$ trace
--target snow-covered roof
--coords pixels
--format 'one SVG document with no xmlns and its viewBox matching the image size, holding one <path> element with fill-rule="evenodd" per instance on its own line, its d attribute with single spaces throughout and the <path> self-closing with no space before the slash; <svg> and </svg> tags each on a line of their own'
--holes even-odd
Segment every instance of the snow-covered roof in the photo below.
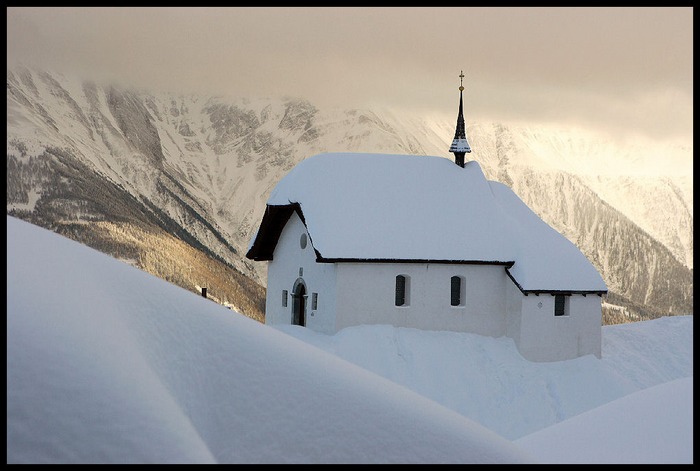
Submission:
<svg viewBox="0 0 700 471">
<path fill-rule="evenodd" d="M 473 160 L 462 168 L 446 158 L 431 156 L 357 153 L 328 153 L 314 156 L 302 161 L 285 176 L 271 192 L 261 226 L 251 242 L 247 257 L 256 260 L 270 260 L 282 229 L 292 211 L 297 210 L 303 219 L 319 261 L 419 261 L 465 263 L 499 263 L 505 265 L 514 281 L 522 291 L 606 292 L 607 288 L 599 273 L 574 244 L 544 222 L 533 212 L 506 185 L 486 179 L 479 164 Z"/>
</svg>

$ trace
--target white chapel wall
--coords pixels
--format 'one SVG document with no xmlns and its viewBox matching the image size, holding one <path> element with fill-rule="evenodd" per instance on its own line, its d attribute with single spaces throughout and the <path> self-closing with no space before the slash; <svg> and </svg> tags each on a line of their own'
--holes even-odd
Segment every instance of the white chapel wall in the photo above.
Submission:
<svg viewBox="0 0 700 471">
<path fill-rule="evenodd" d="M 532 361 L 557 361 L 570 359 L 589 354 L 601 357 L 602 332 L 601 327 L 601 298 L 595 294 L 582 295 L 578 294 L 567 296 L 567 316 L 554 316 L 555 296 L 548 294 L 530 295 L 522 297 L 522 312 L 520 330 L 520 339 L 516 343 L 523 357 Z"/>
<path fill-rule="evenodd" d="M 521 334 L 522 310 L 522 304 L 525 297 L 517 286 L 509 279 L 506 285 L 505 291 L 507 319 L 506 320 L 506 330 L 505 335 L 513 339 L 516 345 L 519 346 Z"/>
<path fill-rule="evenodd" d="M 416 263 L 338 263 L 337 268 L 337 329 L 360 324 L 386 324 L 430 330 L 444 330 L 470 332 L 497 337 L 505 334 L 506 308 L 504 285 L 508 281 L 503 266 L 491 265 Z M 408 306 L 395 306 L 396 276 L 401 274 L 408 276 Z M 451 306 L 451 276 L 460 276 L 464 278 L 464 306 Z"/>
<path fill-rule="evenodd" d="M 292 296 L 295 281 L 300 278 L 304 281 L 308 295 L 306 305 L 306 326 L 316 331 L 330 334 L 335 332 L 335 268 L 333 263 L 316 263 L 316 257 L 311 240 L 303 223 L 296 212 L 291 215 L 280 236 L 271 261 L 268 266 L 268 281 L 266 299 L 266 324 L 291 324 L 293 303 Z M 302 249 L 300 243 L 301 235 L 306 233 L 307 241 L 306 247 Z M 287 307 L 282 305 L 283 290 L 287 290 Z M 312 305 L 313 293 L 317 293 L 317 308 L 315 311 Z"/>
<path fill-rule="evenodd" d="M 602 298 L 595 294 L 588 294 L 587 296 L 577 295 L 571 297 L 571 306 L 572 312 L 580 312 L 578 325 L 579 329 L 578 346 L 577 356 L 587 355 L 592 353 L 599 359 L 602 355 Z"/>
</svg>

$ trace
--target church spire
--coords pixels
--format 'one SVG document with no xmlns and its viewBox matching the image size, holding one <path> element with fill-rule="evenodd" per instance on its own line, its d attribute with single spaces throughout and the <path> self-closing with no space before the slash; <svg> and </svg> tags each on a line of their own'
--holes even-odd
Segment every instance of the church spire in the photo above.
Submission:
<svg viewBox="0 0 700 471">
<path fill-rule="evenodd" d="M 463 114 L 463 104 L 462 93 L 464 89 L 462 83 L 462 79 L 465 77 L 462 70 L 460 76 L 460 94 L 459 109 L 455 135 L 449 151 L 455 154 L 455 163 L 464 168 L 464 159 L 465 153 L 470 153 L 471 149 L 466 136 L 464 119 Z"/>
</svg>

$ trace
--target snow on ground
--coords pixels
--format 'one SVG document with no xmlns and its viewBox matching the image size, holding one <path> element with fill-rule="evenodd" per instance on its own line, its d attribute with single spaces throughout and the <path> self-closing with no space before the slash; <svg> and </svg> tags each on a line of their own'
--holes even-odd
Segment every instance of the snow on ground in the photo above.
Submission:
<svg viewBox="0 0 700 471">
<path fill-rule="evenodd" d="M 634 393 L 517 440 L 515 443 L 532 452 L 543 463 L 584 463 L 645 464 L 680 464 L 693 462 L 693 376 L 664 383 Z"/>
<path fill-rule="evenodd" d="M 468 333 L 423 331 L 416 329 L 387 326 L 359 326 L 346 328 L 331 337 L 297 326 L 273 327 L 365 368 L 419 393 L 476 421 L 506 438 L 514 440 L 645 388 L 693 375 L 693 347 L 692 316 L 662 318 L 646 322 L 603 327 L 602 360 L 588 355 L 571 360 L 545 363 L 527 361 L 520 356 L 513 341 L 509 337 L 492 338 Z"/>
<path fill-rule="evenodd" d="M 268 327 L 98 252 L 23 221 L 7 217 L 7 462 L 14 463 L 517 463 L 538 461 L 546 463 L 690 463 L 692 454 L 692 315 L 603 328 L 603 359 L 588 356 L 563 362 L 534 363 L 521 359 L 511 340 L 450 332 L 431 332 L 382 326 L 359 326 L 328 336 L 297 327 Z"/>
</svg>

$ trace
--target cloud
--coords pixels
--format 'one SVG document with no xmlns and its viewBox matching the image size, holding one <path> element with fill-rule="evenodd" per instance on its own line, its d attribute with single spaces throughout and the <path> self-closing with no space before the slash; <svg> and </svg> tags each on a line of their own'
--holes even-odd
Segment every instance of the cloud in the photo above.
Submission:
<svg viewBox="0 0 700 471">
<path fill-rule="evenodd" d="M 26 8 L 8 7 L 8 64 L 20 60 L 95 79 L 105 79 L 157 90 L 181 92 L 204 92 L 242 96 L 292 95 L 307 98 L 313 102 L 350 108 L 375 105 L 454 113 L 460 69 L 465 71 L 465 106 L 473 116 L 488 114 L 496 119 L 555 120 L 605 128 L 630 128 L 629 132 L 692 137 L 692 8 L 443 8 L 250 7 L 56 8 Z"/>
</svg>

